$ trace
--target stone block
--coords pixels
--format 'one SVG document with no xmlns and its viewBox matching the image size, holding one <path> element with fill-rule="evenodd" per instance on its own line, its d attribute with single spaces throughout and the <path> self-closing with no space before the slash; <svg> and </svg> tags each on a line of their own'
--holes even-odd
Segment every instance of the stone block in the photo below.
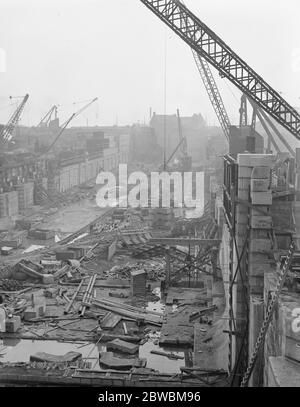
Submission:
<svg viewBox="0 0 300 407">
<path fill-rule="evenodd" d="M 268 387 L 299 387 L 300 379 L 300 366 L 298 363 L 292 362 L 288 360 L 283 357 L 269 357 L 268 370 Z"/>
<path fill-rule="evenodd" d="M 272 194 L 270 190 L 263 192 L 251 192 L 251 197 L 253 206 L 254 205 L 272 205 Z"/>
<path fill-rule="evenodd" d="M 253 169 L 252 167 L 243 166 L 239 165 L 238 170 L 238 174 L 239 178 L 251 178 L 252 173 Z"/>
<path fill-rule="evenodd" d="M 32 319 L 37 318 L 40 316 L 39 313 L 40 311 L 38 307 L 33 307 L 35 308 L 27 308 L 24 313 L 24 320 L 27 321 L 28 321 Z"/>
<path fill-rule="evenodd" d="M 284 301 L 281 305 L 281 307 L 283 315 L 283 322 L 284 328 L 283 326 L 284 335 L 295 341 L 300 344 L 300 302 L 292 302 L 287 303 Z M 299 350 L 300 352 L 300 348 L 299 346 Z"/>
<path fill-rule="evenodd" d="M 254 263 L 264 263 L 269 261 L 269 257 L 264 253 L 254 252 L 255 253 L 250 253 L 249 262 Z"/>
<path fill-rule="evenodd" d="M 250 248 L 249 246 L 250 252 L 266 253 L 269 253 L 271 250 L 271 243 L 270 239 L 251 239 L 250 242 Z"/>
<path fill-rule="evenodd" d="M 271 229 L 272 227 L 272 217 L 270 216 L 252 216 L 251 223 L 251 227 L 254 229 Z"/>
<path fill-rule="evenodd" d="M 249 189 L 251 179 L 249 178 L 243 178 L 239 176 L 238 181 L 238 190 L 244 191 L 242 190 L 244 190 L 248 191 L 248 187 Z"/>
<path fill-rule="evenodd" d="M 250 262 L 249 267 L 249 276 L 254 276 L 252 277 L 259 276 L 264 276 L 265 273 L 268 273 L 272 271 L 273 270 L 273 266 L 268 262 L 263 263 L 259 262 L 256 263 Z"/>
<path fill-rule="evenodd" d="M 254 216 L 271 216 L 270 213 L 270 206 L 262 205 L 254 207 L 251 210 L 251 215 Z"/>
<path fill-rule="evenodd" d="M 268 299 L 269 293 L 275 290 L 278 279 L 276 275 L 275 269 L 274 271 L 264 273 L 264 301 L 266 305 L 268 301 Z"/>
<path fill-rule="evenodd" d="M 238 158 L 237 160 L 239 165 L 245 166 L 248 167 L 263 167 L 263 166 L 267 167 L 271 167 L 272 164 L 275 158 L 276 157 L 271 154 L 238 154 Z"/>
<path fill-rule="evenodd" d="M 14 333 L 18 331 L 21 327 L 21 320 L 20 316 L 13 316 L 12 318 L 6 319 L 5 328 L 6 326 L 6 332 L 10 333 Z"/>
<path fill-rule="evenodd" d="M 286 337 L 285 336 L 284 343 L 284 356 L 287 358 L 299 363 L 300 365 L 300 341 L 295 340 L 294 338 Z"/>
<path fill-rule="evenodd" d="M 270 183 L 268 179 L 252 179 L 251 182 L 251 191 L 254 192 L 265 192 L 269 190 Z"/>
<path fill-rule="evenodd" d="M 250 306 L 249 329 L 249 352 L 251 355 L 253 351 L 256 344 L 256 342 L 264 317 L 264 304 L 262 296 L 253 296 L 253 294 L 250 298 Z M 249 383 L 249 387 L 257 387 L 262 386 L 263 382 L 263 355 L 264 357 L 263 349 L 261 349 L 258 356 L 254 370 Z"/>
<path fill-rule="evenodd" d="M 252 286 L 253 287 L 259 287 L 263 289 L 264 285 L 264 276 L 253 276 L 249 275 L 249 280 L 250 290 Z"/>
<path fill-rule="evenodd" d="M 139 345 L 120 340 L 121 339 L 116 339 L 112 341 L 107 343 L 107 349 L 116 350 L 117 350 L 123 353 L 133 354 L 137 353 L 139 349 Z"/>
<path fill-rule="evenodd" d="M 257 166 L 259 167 L 254 167 L 252 171 L 251 178 L 254 179 L 266 179 L 270 180 L 270 167 L 266 166 Z"/>
</svg>

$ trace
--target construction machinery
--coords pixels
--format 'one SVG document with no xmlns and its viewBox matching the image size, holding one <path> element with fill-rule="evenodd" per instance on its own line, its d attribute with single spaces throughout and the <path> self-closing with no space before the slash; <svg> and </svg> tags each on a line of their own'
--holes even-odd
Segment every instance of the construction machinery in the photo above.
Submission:
<svg viewBox="0 0 300 407">
<path fill-rule="evenodd" d="M 28 100 L 29 96 L 27 93 L 23 98 L 22 101 L 13 114 L 10 118 L 7 124 L 1 128 L 0 129 L 0 137 L 1 143 L 6 144 L 7 144 L 12 140 L 14 131 L 19 121 L 23 110 Z"/>
<path fill-rule="evenodd" d="M 256 130 L 257 117 L 261 122 L 268 137 L 267 152 L 271 152 L 272 143 L 278 153 L 280 149 L 269 127 L 294 157 L 294 152 L 289 145 L 287 140 L 278 130 L 272 119 L 283 127 L 298 140 L 300 140 L 300 114 L 274 89 L 243 60 L 218 36 L 194 14 L 180 0 L 140 0 L 147 7 L 191 47 L 205 85 L 224 133 L 230 144 L 235 145 L 232 129 L 236 129 L 236 138 L 244 131 L 248 143 L 241 151 L 241 146 L 238 146 L 236 153 L 245 151 L 258 152 L 254 140 L 257 135 Z M 231 374 L 231 385 L 240 384 L 242 379 L 242 386 L 247 385 L 256 359 L 257 353 L 261 346 L 269 320 L 269 316 L 264 323 L 248 367 L 247 362 L 249 357 L 248 352 L 247 340 L 249 333 L 248 286 L 242 283 L 241 297 L 245 305 L 245 320 L 236 325 L 235 312 L 233 306 L 233 287 L 238 271 L 243 282 L 244 272 L 242 268 L 245 250 L 248 240 L 248 235 L 245 236 L 245 242 L 241 252 L 238 247 L 236 241 L 236 216 L 235 209 L 238 167 L 236 161 L 229 155 L 225 164 L 224 179 L 224 198 L 225 216 L 230 213 L 230 218 L 226 221 L 230 231 L 230 257 L 229 318 L 229 363 L 228 370 Z M 208 64 L 212 65 L 219 73 L 222 78 L 226 78 L 242 92 L 239 126 L 231 126 L 227 113 Z M 251 124 L 248 126 L 248 101 L 253 109 Z M 236 270 L 234 270 L 234 252 L 238 260 Z M 274 305 L 274 300 L 270 307 L 270 316 Z M 235 342 L 235 352 L 233 355 L 233 342 Z"/>
<path fill-rule="evenodd" d="M 234 84 L 245 95 L 256 103 L 258 107 L 265 111 L 275 120 L 285 128 L 295 137 L 300 141 L 300 114 L 275 90 L 241 58 L 216 34 L 194 14 L 179 0 L 139 0 L 146 6 L 177 34 L 181 38 L 198 54 L 218 70 L 220 76 L 226 78 Z"/>
<path fill-rule="evenodd" d="M 47 127 L 54 128 L 58 128 L 59 126 L 59 121 L 57 111 L 58 111 L 58 107 L 59 106 L 55 105 L 51 107 L 51 108 L 45 116 L 43 117 L 38 125 L 38 127 L 43 128 Z"/>
</svg>

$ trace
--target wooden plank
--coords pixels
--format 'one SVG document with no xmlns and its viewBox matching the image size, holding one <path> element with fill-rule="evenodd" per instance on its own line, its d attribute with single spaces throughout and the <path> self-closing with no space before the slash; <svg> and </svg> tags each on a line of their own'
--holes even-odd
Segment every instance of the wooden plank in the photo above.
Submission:
<svg viewBox="0 0 300 407">
<path fill-rule="evenodd" d="M 123 318 L 119 315 L 112 313 L 113 312 L 109 312 L 101 319 L 100 324 L 101 328 L 105 330 L 111 330 L 116 327 L 116 326 L 121 320 Z"/>
</svg>

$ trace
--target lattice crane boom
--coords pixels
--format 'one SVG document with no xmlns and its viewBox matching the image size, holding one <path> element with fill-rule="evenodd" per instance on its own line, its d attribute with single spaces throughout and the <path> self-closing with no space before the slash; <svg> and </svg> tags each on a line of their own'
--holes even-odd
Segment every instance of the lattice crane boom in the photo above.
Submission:
<svg viewBox="0 0 300 407">
<path fill-rule="evenodd" d="M 208 63 L 196 52 L 192 48 L 192 52 L 199 72 L 213 107 L 218 119 L 221 126 L 223 133 L 229 142 L 229 129 L 231 125 L 223 100 L 216 83 L 211 70 Z"/>
<path fill-rule="evenodd" d="M 12 139 L 14 130 L 19 121 L 22 112 L 29 97 L 29 96 L 30 95 L 26 94 L 22 101 L 11 117 L 8 122 L 3 128 L 1 133 L 2 140 L 6 143 L 10 141 Z"/>
<path fill-rule="evenodd" d="M 201 56 L 217 69 L 222 77 L 225 77 L 238 87 L 245 94 L 256 102 L 258 106 L 270 114 L 275 120 L 289 131 L 300 141 L 300 114 L 275 90 L 241 58 L 218 36 L 195 15 L 183 4 L 178 0 L 139 0 L 146 6 L 166 24 L 193 49 Z"/>
</svg>

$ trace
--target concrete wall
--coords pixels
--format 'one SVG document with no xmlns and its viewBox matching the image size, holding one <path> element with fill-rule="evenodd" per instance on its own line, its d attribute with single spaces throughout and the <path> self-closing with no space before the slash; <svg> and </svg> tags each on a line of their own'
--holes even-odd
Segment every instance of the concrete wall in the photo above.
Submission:
<svg viewBox="0 0 300 407">
<path fill-rule="evenodd" d="M 72 165 L 65 167 L 61 168 L 59 174 L 56 178 L 55 185 L 56 183 L 56 189 L 60 192 L 65 192 L 74 187 L 75 186 L 83 184 L 97 177 L 97 176 L 101 170 L 110 171 L 115 170 L 119 162 L 124 163 L 128 162 L 128 151 L 120 149 L 119 155 L 116 148 L 109 148 L 104 151 L 103 157 L 95 159 L 78 164 Z"/>
</svg>

